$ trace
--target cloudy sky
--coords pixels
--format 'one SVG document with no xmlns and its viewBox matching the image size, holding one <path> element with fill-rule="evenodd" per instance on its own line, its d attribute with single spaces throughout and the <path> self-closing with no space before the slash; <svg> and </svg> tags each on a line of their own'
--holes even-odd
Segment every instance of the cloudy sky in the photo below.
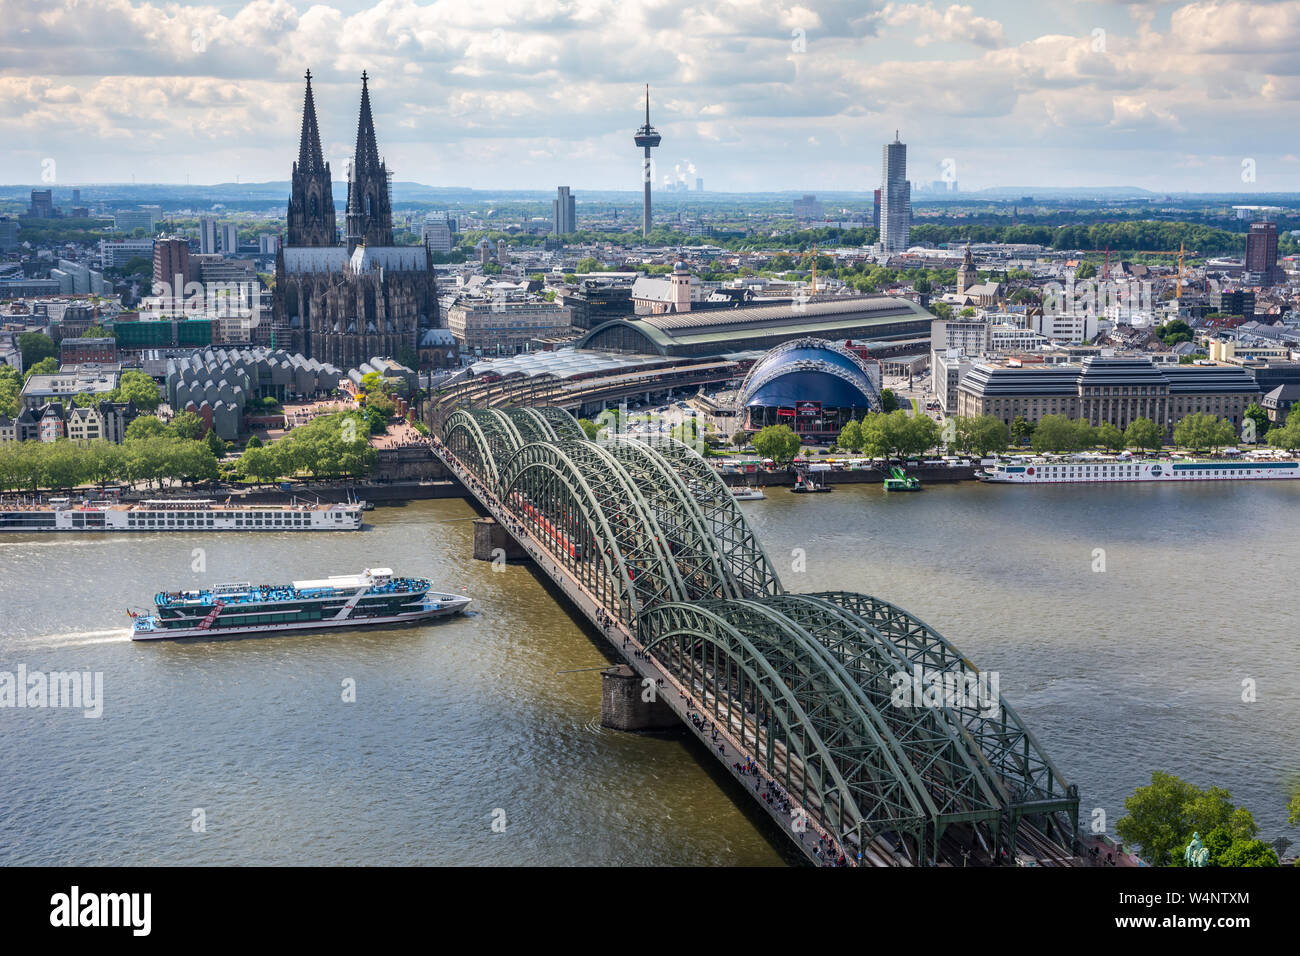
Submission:
<svg viewBox="0 0 1300 956">
<path fill-rule="evenodd" d="M 286 179 L 297 148 L 304 69 L 312 69 L 324 146 L 339 179 L 353 147 L 361 70 L 369 70 L 380 147 L 399 181 L 482 188 L 639 188 L 640 161 L 630 137 L 641 120 L 642 83 L 651 83 L 653 121 L 663 135 L 655 176 L 703 177 L 708 190 L 869 189 L 878 184 L 881 145 L 898 129 L 909 148 L 909 179 L 939 180 L 947 168 L 965 190 L 991 186 L 1140 186 L 1163 191 L 1300 191 L 1300 2 L 1111 3 L 1106 0 L 978 0 L 960 4 L 833 0 L 379 0 L 257 0 L 201 3 L 136 0 L 0 0 L 0 183 L 38 183 L 44 170 L 58 182 L 244 182 Z"/>
</svg>

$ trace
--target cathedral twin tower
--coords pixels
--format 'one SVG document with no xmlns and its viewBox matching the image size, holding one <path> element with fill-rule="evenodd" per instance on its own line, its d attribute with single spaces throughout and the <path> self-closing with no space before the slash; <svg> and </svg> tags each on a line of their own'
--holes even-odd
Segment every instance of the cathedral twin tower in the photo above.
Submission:
<svg viewBox="0 0 1300 956">
<path fill-rule="evenodd" d="M 394 246 L 388 169 L 379 157 L 365 72 L 363 76 L 355 155 L 349 171 L 344 243 L 339 243 L 329 164 L 324 160 L 308 70 L 298 160 L 293 166 L 286 241 L 277 259 L 272 326 L 289 333 L 293 350 L 346 370 L 378 356 L 413 362 L 419 330 L 439 325 L 432 259 L 425 246 Z"/>
</svg>

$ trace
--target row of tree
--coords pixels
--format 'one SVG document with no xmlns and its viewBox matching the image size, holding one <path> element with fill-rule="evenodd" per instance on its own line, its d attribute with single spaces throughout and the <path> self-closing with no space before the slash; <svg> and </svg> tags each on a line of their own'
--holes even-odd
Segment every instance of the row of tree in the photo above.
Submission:
<svg viewBox="0 0 1300 956">
<path fill-rule="evenodd" d="M 79 443 L 64 439 L 54 442 L 10 442 L 0 445 L 0 489 L 35 492 L 40 489 L 68 489 L 87 484 L 102 485 L 124 482 L 133 487 L 140 482 L 171 484 L 215 479 L 219 477 L 218 459 L 208 441 L 182 438 L 167 433 L 129 439 L 120 445 L 103 440 Z"/>
<path fill-rule="evenodd" d="M 369 445 L 370 423 L 362 412 L 350 411 L 316 418 L 307 424 L 294 429 L 281 439 L 269 445 L 251 442 L 234 465 L 235 473 L 246 481 L 267 482 L 304 473 L 315 479 L 330 479 L 346 477 L 363 477 L 373 470 L 377 457 L 376 451 Z"/>
</svg>

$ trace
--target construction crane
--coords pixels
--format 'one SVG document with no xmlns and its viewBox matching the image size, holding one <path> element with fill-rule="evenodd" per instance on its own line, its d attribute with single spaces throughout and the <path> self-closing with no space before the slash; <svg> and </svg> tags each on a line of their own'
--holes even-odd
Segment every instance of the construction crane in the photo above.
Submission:
<svg viewBox="0 0 1300 956">
<path fill-rule="evenodd" d="M 1131 254 L 1152 255 L 1166 255 L 1178 257 L 1178 268 L 1176 288 L 1176 298 L 1181 298 L 1182 280 L 1184 275 L 1185 243 L 1180 243 L 1180 250 L 1116 250 L 1116 252 L 1123 252 Z M 1104 253 L 1105 259 L 1102 275 L 1104 279 L 1109 276 L 1109 269 L 1110 249 L 1108 245 L 1105 249 L 1086 249 L 1078 251 L 1086 253 Z M 1190 254 L 1196 256 L 1196 250 Z"/>
</svg>

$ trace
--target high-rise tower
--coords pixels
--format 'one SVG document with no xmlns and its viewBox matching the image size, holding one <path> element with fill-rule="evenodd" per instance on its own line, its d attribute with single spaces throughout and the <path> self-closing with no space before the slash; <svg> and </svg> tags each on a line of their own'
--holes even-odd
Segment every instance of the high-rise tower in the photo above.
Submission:
<svg viewBox="0 0 1300 956">
<path fill-rule="evenodd" d="M 334 246 L 337 240 L 336 212 L 333 204 L 330 167 L 323 159 L 310 80 L 311 74 L 309 69 L 306 73 L 306 83 L 299 157 L 292 170 L 290 199 L 287 218 L 287 245 L 297 247 Z"/>
<path fill-rule="evenodd" d="M 651 166 L 651 149 L 660 145 L 661 135 L 650 125 L 648 84 L 646 84 L 646 108 L 645 125 L 636 132 L 634 139 L 637 146 L 644 149 L 643 177 L 644 191 L 643 220 L 643 237 L 648 237 L 652 221 L 651 198 L 652 181 Z"/>
<path fill-rule="evenodd" d="M 900 142 L 897 131 L 895 141 L 883 146 L 880 215 L 880 239 L 886 252 L 903 252 L 908 248 L 911 218 L 910 185 L 906 177 L 906 145 Z"/>
<path fill-rule="evenodd" d="M 362 72 L 363 83 L 355 155 L 349 175 L 348 196 L 346 216 L 347 246 L 350 254 L 359 244 L 386 247 L 394 245 L 388 174 L 387 166 L 380 160 L 374 129 L 367 82 L 367 72 Z"/>
</svg>

